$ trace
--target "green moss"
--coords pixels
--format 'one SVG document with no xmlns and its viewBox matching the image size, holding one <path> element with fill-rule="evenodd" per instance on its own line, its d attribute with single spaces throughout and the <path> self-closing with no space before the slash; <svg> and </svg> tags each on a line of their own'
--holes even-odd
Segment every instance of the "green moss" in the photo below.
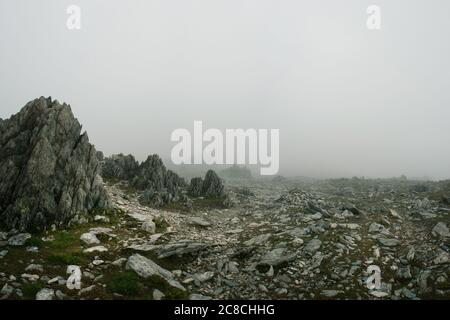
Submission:
<svg viewBox="0 0 450 320">
<path fill-rule="evenodd" d="M 83 264 L 87 262 L 87 258 L 82 254 L 82 248 L 80 245 L 79 236 L 75 233 L 65 231 L 61 231 L 54 234 L 54 240 L 50 242 L 46 250 L 48 263 L 55 265 L 65 265 L 74 264 L 79 265 Z"/>
<path fill-rule="evenodd" d="M 39 248 L 43 246 L 44 243 L 40 237 L 40 236 L 33 235 L 31 238 L 26 241 L 26 245 L 29 246 L 34 246 Z"/>
<path fill-rule="evenodd" d="M 130 299 L 153 299 L 153 290 L 157 289 L 164 293 L 166 299 L 187 299 L 188 295 L 185 291 L 173 287 L 168 284 L 166 280 L 158 276 L 153 276 L 146 279 L 141 278 L 134 271 L 127 271 L 105 275 L 105 282 L 107 286 L 107 290 L 112 293 L 118 293 Z"/>
<path fill-rule="evenodd" d="M 107 279 L 107 287 L 110 291 L 121 294 L 125 296 L 137 296 L 142 290 L 142 285 L 140 284 L 140 280 L 137 274 L 131 271 L 127 271 L 116 274 L 114 274 Z"/>
<path fill-rule="evenodd" d="M 155 288 L 159 290 L 165 294 L 165 299 L 174 299 L 178 300 L 182 299 L 186 299 L 188 298 L 188 294 L 187 292 L 174 287 L 168 284 L 166 280 L 158 276 L 153 276 L 145 280 L 146 286 L 150 288 L 155 289 Z"/>
<path fill-rule="evenodd" d="M 76 243 L 78 243 L 78 238 L 73 234 L 66 231 L 60 231 L 54 235 L 54 239 L 55 240 L 50 243 L 50 247 L 55 250 L 65 250 L 69 247 L 73 246 Z"/>
<path fill-rule="evenodd" d="M 78 253 L 66 253 L 60 252 L 62 253 L 55 253 L 48 255 L 47 260 L 48 263 L 54 265 L 81 265 L 87 263 L 87 258 L 82 255 Z"/>
<path fill-rule="evenodd" d="M 37 293 L 43 288 L 44 288 L 44 284 L 41 282 L 31 282 L 33 283 L 29 283 L 23 284 L 21 289 L 25 299 L 32 299 L 34 300 Z"/>
</svg>

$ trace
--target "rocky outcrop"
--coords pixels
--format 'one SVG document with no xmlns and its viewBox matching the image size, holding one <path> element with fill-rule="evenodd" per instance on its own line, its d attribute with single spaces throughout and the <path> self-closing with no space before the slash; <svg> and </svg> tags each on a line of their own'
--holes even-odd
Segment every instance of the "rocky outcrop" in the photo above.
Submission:
<svg viewBox="0 0 450 320">
<path fill-rule="evenodd" d="M 203 179 L 199 177 L 195 177 L 197 178 L 192 178 L 190 184 L 188 192 L 189 195 L 193 197 L 199 197 L 202 195 L 203 183 Z"/>
<path fill-rule="evenodd" d="M 167 170 L 159 156 L 155 154 L 150 156 L 139 166 L 138 173 L 131 181 L 131 185 L 138 190 L 144 190 L 140 198 L 141 202 L 151 206 L 158 207 L 164 204 L 180 201 L 184 199 L 182 192 L 182 188 L 186 185 L 185 180 L 170 170 Z"/>
<path fill-rule="evenodd" d="M 86 133 L 81 133 L 82 127 L 74 116 L 69 105 L 53 101 L 49 98 L 42 97 L 28 103 L 19 113 L 0 123 L 0 221 L 10 228 L 25 229 L 40 229 L 53 223 L 60 224 L 68 222 L 79 213 L 87 212 L 94 208 L 103 208 L 109 206 L 109 201 L 99 173 L 100 168 L 95 148 L 90 143 Z"/>
<path fill-rule="evenodd" d="M 189 196 L 194 197 L 202 197 L 212 199 L 220 199 L 220 206 L 227 208 L 232 207 L 234 204 L 233 200 L 230 198 L 229 194 L 225 192 L 225 188 L 222 180 L 213 170 L 209 170 L 206 174 L 204 179 L 199 178 L 192 178 L 188 190 Z"/>
<path fill-rule="evenodd" d="M 139 173 L 133 178 L 132 185 L 136 188 L 140 190 L 150 189 L 159 190 L 163 189 L 165 186 L 165 179 L 166 169 L 162 161 L 158 155 L 154 154 L 149 156 L 139 167 L 138 171 Z"/>
<path fill-rule="evenodd" d="M 225 195 L 223 182 L 222 181 L 219 177 L 213 170 L 209 170 L 206 174 L 203 184 L 202 189 L 202 195 L 208 197 L 222 197 Z"/>
<path fill-rule="evenodd" d="M 110 157 L 105 158 L 103 163 L 102 170 L 102 176 L 106 179 L 111 179 L 128 180 L 132 179 L 137 175 L 139 167 L 139 163 L 135 160 L 134 156 L 130 155 L 117 154 Z"/>
</svg>

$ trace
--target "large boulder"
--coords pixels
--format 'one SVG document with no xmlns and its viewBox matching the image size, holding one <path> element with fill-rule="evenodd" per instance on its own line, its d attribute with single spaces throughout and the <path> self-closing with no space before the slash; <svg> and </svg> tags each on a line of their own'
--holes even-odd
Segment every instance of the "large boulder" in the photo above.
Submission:
<svg viewBox="0 0 450 320">
<path fill-rule="evenodd" d="M 22 230 L 27 229 L 40 229 L 53 223 L 60 224 L 68 222 L 79 213 L 87 212 L 94 208 L 104 208 L 109 206 L 109 200 L 99 173 L 100 169 L 94 146 L 90 144 L 86 133 L 81 133 L 82 127 L 74 116 L 69 105 L 60 103 L 49 98 L 42 97 L 30 102 L 18 113 L 7 119 L 0 122 L 0 221 L 8 227 Z"/>
<path fill-rule="evenodd" d="M 129 257 L 126 265 L 126 269 L 135 271 L 140 276 L 146 279 L 150 277 L 157 276 L 167 281 L 169 285 L 181 290 L 185 291 L 185 289 L 175 278 L 172 272 L 161 267 L 157 264 L 151 260 L 139 254 L 135 254 Z"/>
</svg>

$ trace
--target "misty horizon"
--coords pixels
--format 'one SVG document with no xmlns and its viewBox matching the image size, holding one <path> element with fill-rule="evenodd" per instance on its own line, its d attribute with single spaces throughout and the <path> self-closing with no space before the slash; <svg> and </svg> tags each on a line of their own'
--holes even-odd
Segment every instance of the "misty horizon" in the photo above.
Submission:
<svg viewBox="0 0 450 320">
<path fill-rule="evenodd" d="M 76 1 L 82 10 L 82 30 L 70 31 L 66 27 L 68 1 L 53 2 L 45 0 L 38 3 L 4 2 L 0 3 L 0 69 L 1 118 L 5 119 L 18 112 L 27 102 L 41 96 L 48 96 L 68 104 L 98 150 L 107 155 L 122 153 L 134 155 L 139 162 L 156 153 L 167 163 L 174 143 L 170 141 L 171 132 L 179 128 L 192 129 L 194 120 L 202 120 L 206 128 L 231 129 L 280 129 L 280 175 L 325 178 L 354 177 L 385 178 L 402 176 L 439 180 L 450 178 L 450 116 L 448 83 L 450 46 L 450 22 L 446 15 L 450 6 L 448 2 L 405 1 L 376 3 L 382 8 L 382 30 L 372 31 L 366 29 L 366 9 L 370 2 L 350 1 L 343 5 L 334 1 L 324 1 L 320 5 L 309 1 L 289 1 L 274 7 L 274 1 L 218 1 L 213 4 L 206 1 L 178 1 L 174 4 L 162 1 L 133 1 L 129 3 L 117 1 Z"/>
</svg>

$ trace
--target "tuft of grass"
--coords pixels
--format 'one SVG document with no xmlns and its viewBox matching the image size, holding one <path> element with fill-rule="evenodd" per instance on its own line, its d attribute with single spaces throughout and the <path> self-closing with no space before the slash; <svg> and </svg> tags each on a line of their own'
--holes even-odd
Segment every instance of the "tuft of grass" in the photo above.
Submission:
<svg viewBox="0 0 450 320">
<path fill-rule="evenodd" d="M 126 296 L 130 297 L 131 296 L 135 296 L 139 295 L 142 290 L 142 285 L 140 284 L 140 280 L 138 276 L 135 272 L 130 271 L 120 272 L 121 273 L 113 274 L 107 281 L 107 288 L 111 291 Z"/>
<path fill-rule="evenodd" d="M 155 225 L 156 227 L 156 231 L 157 233 L 161 233 L 165 231 L 169 226 L 169 223 L 162 217 L 156 217 L 154 220 Z"/>
<path fill-rule="evenodd" d="M 130 299 L 153 299 L 152 294 L 154 289 L 157 289 L 161 291 L 165 294 L 166 299 L 188 299 L 188 293 L 184 291 L 169 285 L 166 280 L 156 275 L 145 279 L 141 278 L 134 271 L 126 271 L 107 275 L 105 281 L 107 286 L 107 290 L 113 293 L 118 293 Z"/>
<path fill-rule="evenodd" d="M 44 242 L 39 236 L 33 235 L 31 238 L 26 241 L 26 245 L 29 246 L 34 246 L 40 248 L 43 246 Z"/>
<path fill-rule="evenodd" d="M 30 282 L 32 283 L 27 283 L 23 284 L 21 289 L 25 299 L 32 299 L 34 300 L 37 293 L 43 288 L 44 288 L 44 284 L 41 282 Z"/>
</svg>

